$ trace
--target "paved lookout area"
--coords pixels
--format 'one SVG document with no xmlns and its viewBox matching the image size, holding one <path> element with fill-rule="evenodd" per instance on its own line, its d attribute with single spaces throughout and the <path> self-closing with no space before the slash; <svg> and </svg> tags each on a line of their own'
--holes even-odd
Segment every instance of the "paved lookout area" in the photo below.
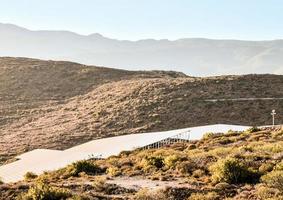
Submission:
<svg viewBox="0 0 283 200">
<path fill-rule="evenodd" d="M 139 148 L 158 148 L 173 141 L 174 142 L 190 140 L 197 140 L 202 138 L 203 134 L 210 132 L 215 133 L 224 133 L 230 130 L 237 131 L 242 131 L 250 128 L 246 126 L 228 125 L 218 124 L 216 125 L 212 125 L 188 128 L 169 131 L 126 135 L 106 138 L 94 140 L 71 148 L 63 151 L 43 149 L 36 149 L 18 156 L 18 160 L 6 165 L 0 166 L 0 176 L 3 182 L 15 182 L 23 179 L 23 176 L 28 172 L 32 172 L 37 174 L 41 174 L 45 171 L 55 170 L 77 161 L 92 158 L 106 158 L 113 155 L 118 155 L 121 151 L 132 150 Z"/>
</svg>

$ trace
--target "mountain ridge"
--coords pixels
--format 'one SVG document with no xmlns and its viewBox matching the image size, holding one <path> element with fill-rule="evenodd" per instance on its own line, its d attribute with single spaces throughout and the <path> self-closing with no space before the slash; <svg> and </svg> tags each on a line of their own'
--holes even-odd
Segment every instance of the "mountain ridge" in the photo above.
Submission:
<svg viewBox="0 0 283 200">
<path fill-rule="evenodd" d="M 118 40 L 105 37 L 98 33 L 87 35 L 81 35 L 73 32 L 65 31 L 32 31 L 13 25 L 0 24 L 0 56 L 25 57 L 30 57 L 49 60 L 65 60 L 92 65 L 106 66 L 131 70 L 169 70 L 173 69 L 195 76 L 221 75 L 232 74 L 248 74 L 253 73 L 262 74 L 266 73 L 277 74 L 283 74 L 283 42 L 282 40 L 260 41 L 220 40 L 205 39 L 199 38 L 171 40 L 161 39 L 163 40 L 145 39 L 136 41 L 122 40 Z"/>
<path fill-rule="evenodd" d="M 167 41 L 172 42 L 182 40 L 203 40 L 222 41 L 231 41 L 250 42 L 270 42 L 283 41 L 283 39 L 280 38 L 267 40 L 245 40 L 232 38 L 224 39 L 211 38 L 201 37 L 183 37 L 176 39 L 167 39 L 165 38 L 161 39 L 147 38 L 143 38 L 135 40 L 122 39 L 118 39 L 105 36 L 102 34 L 96 32 L 96 33 L 85 34 L 81 34 L 74 31 L 54 29 L 55 30 L 43 29 L 37 30 L 26 28 L 22 27 L 24 26 L 20 26 L 10 23 L 1 23 L 0 21 L 0 26 L 5 26 L 12 27 L 15 29 L 23 30 L 27 31 L 36 32 L 55 32 L 53 33 L 63 32 L 70 33 L 78 36 L 82 36 L 86 37 L 90 36 L 97 36 L 106 38 L 112 40 L 122 41 L 135 42 L 151 40 L 156 41 Z"/>
</svg>

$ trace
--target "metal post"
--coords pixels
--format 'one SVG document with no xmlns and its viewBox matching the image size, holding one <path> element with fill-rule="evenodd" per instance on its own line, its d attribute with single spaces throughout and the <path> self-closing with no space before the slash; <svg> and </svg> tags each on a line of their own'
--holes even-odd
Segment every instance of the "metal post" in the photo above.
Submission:
<svg viewBox="0 0 283 200">
<path fill-rule="evenodd" d="M 272 118 L 272 126 L 275 127 L 275 117 L 276 113 L 275 110 L 272 110 L 272 114 L 271 112 Z"/>
</svg>

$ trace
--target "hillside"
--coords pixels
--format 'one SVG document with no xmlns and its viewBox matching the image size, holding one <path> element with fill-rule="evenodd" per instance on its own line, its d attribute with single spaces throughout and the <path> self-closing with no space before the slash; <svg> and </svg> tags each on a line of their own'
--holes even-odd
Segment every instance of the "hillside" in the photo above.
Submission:
<svg viewBox="0 0 283 200">
<path fill-rule="evenodd" d="M 207 124 L 223 123 L 247 125 L 259 125 L 270 124 L 271 119 L 270 114 L 271 109 L 278 109 L 277 123 L 283 123 L 283 119 L 280 113 L 283 103 L 283 99 L 267 100 L 210 102 L 209 99 L 256 98 L 268 97 L 283 98 L 283 76 L 275 75 L 255 75 L 211 77 L 205 78 L 189 77 L 181 73 L 153 71 L 149 72 L 135 72 L 98 67 L 93 67 L 66 62 L 44 61 L 21 58 L 0 58 L 0 65 L 1 71 L 0 78 L 1 82 L 0 89 L 1 108 L 0 123 L 0 132 L 2 137 L 0 143 L 1 161 L 2 163 L 20 153 L 39 148 L 64 149 L 97 138 L 115 135 L 175 129 Z"/>
<path fill-rule="evenodd" d="M 96 138 L 133 133 L 167 130 L 208 124 L 223 123 L 247 125 L 259 125 L 270 124 L 271 118 L 270 113 L 271 109 L 276 109 L 278 114 L 276 122 L 282 124 L 283 119 L 280 113 L 283 106 L 283 75 L 255 75 L 210 77 L 204 78 L 192 77 L 176 72 L 152 71 L 129 71 L 100 67 L 82 65 L 63 61 L 46 61 L 24 58 L 0 57 L 0 109 L 0 148 L 1 164 L 11 161 L 15 155 L 37 148 L 64 149 Z M 257 130 L 253 129 L 242 133 L 230 133 L 214 135 L 207 134 L 202 141 L 170 146 L 160 150 L 138 151 L 96 162 L 95 169 L 103 179 L 107 176 L 119 176 L 106 181 L 98 180 L 87 172 L 79 176 L 71 173 L 77 170 L 93 169 L 92 164 L 78 169 L 68 168 L 41 177 L 46 184 L 67 189 L 73 194 L 102 199 L 126 199 L 144 195 L 155 196 L 159 199 L 209 199 L 216 200 L 231 197 L 235 199 L 265 199 L 269 196 L 282 195 L 281 188 L 271 184 L 268 178 L 272 179 L 276 175 L 270 173 L 282 173 L 276 171 L 280 166 L 282 150 L 282 130 L 278 129 Z M 215 178 L 218 172 L 212 169 L 217 160 L 225 162 L 241 163 L 240 168 L 245 173 L 239 182 Z M 31 181 L 0 186 L 0 198 L 11 199 L 22 192 L 26 192 L 35 182 Z M 165 190 L 164 192 L 141 190 L 145 186 Z M 232 156 L 232 160 L 222 160 L 228 155 Z M 243 100 L 243 98 L 254 98 L 254 100 Z M 50 186 L 38 185 L 42 189 Z"/>
<path fill-rule="evenodd" d="M 67 31 L 34 31 L 30 30 L 10 24 L 0 24 L 0 56 L 29 57 L 42 59 L 65 60 L 77 62 L 86 64 L 116 67 L 131 70 L 149 70 L 153 69 L 168 70 L 173 68 L 177 71 L 181 71 L 191 75 L 198 76 L 233 74 L 266 73 L 270 73 L 283 74 L 283 57 L 282 59 L 283 40 L 265 41 L 218 40 L 197 38 L 186 38 L 173 41 L 148 39 L 136 41 L 129 41 L 107 38 L 99 34 L 81 35 Z"/>
<path fill-rule="evenodd" d="M 157 72 L 136 72 L 100 67 L 87 66 L 69 62 L 55 61 L 45 61 L 23 58 L 12 58 L 4 57 L 0 59 L 0 99 L 1 103 L 0 108 L 0 125 L 4 125 L 11 122 L 19 120 L 26 116 L 40 112 L 42 111 L 36 108 L 42 106 L 57 105 L 62 103 L 66 100 L 70 98 L 88 93 L 100 85 L 115 81 L 133 79 L 140 77 L 145 78 L 159 78 L 169 76 L 186 76 L 180 73 L 155 71 Z"/>
<path fill-rule="evenodd" d="M 130 152 L 122 152 L 117 156 L 113 156 L 103 160 L 93 160 L 77 162 L 57 171 L 46 173 L 38 177 L 32 173 L 26 174 L 26 180 L 18 183 L 0 185 L 0 198 L 25 200 L 34 198 L 40 194 L 42 198 L 63 199 L 81 199 L 88 200 L 92 199 L 115 200 L 219 200 L 281 200 L 283 196 L 283 164 L 282 160 L 283 146 L 283 129 L 278 127 L 273 129 L 269 128 L 258 129 L 254 128 L 241 132 L 232 132 L 212 134 L 206 134 L 201 140 L 188 143 L 176 143 L 159 149 L 137 150 Z"/>
<path fill-rule="evenodd" d="M 139 71 L 135 72 L 102 67 L 88 66 L 75 63 L 60 61 L 47 61 L 25 58 L 0 57 L 0 131 L 1 135 L 0 146 L 0 162 L 8 151 L 12 151 L 12 156 L 16 151 L 8 149 L 7 142 L 11 139 L 21 138 L 23 137 L 28 140 L 29 135 L 22 131 L 16 133 L 20 135 L 15 135 L 14 127 L 21 128 L 23 124 L 27 124 L 53 110 L 56 106 L 67 103 L 70 98 L 80 96 L 92 91 L 97 87 L 106 83 L 115 82 L 115 81 L 142 78 L 146 79 L 149 78 L 176 77 L 187 77 L 183 73 L 155 71 L 147 72 Z M 20 152 L 24 151 L 28 144 L 18 145 L 15 143 Z"/>
</svg>

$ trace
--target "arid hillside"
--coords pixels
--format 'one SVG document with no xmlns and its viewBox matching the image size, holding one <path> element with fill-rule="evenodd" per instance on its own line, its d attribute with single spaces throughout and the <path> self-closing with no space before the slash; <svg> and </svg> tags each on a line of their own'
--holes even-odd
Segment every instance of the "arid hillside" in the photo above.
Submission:
<svg viewBox="0 0 283 200">
<path fill-rule="evenodd" d="M 156 71 L 148 72 L 134 72 L 98 67 L 93 67 L 66 62 L 44 61 L 22 58 L 0 58 L 0 98 L 1 102 L 0 109 L 0 154 L 2 163 L 20 153 L 36 148 L 44 148 L 63 149 L 97 138 L 125 134 L 173 129 L 207 124 L 222 123 L 249 125 L 262 125 L 271 123 L 270 109 L 276 109 L 278 113 L 277 122 L 283 124 L 283 118 L 280 112 L 283 107 L 283 99 L 229 100 L 240 98 L 283 98 L 283 76 L 275 75 L 253 75 L 212 77 L 204 78 L 190 77 L 181 73 Z M 208 101 L 212 99 L 228 99 L 224 101 Z"/>
<path fill-rule="evenodd" d="M 115 81 L 131 79 L 139 77 L 148 78 L 162 77 L 171 76 L 176 77 L 185 75 L 181 73 L 156 71 L 154 72 L 134 72 L 101 67 L 87 66 L 69 62 L 57 61 L 46 61 L 24 58 L 20 58 L 0 57 L 0 99 L 1 103 L 0 116 L 0 125 L 2 125 L 10 120 L 22 118 L 21 114 L 28 114 L 25 111 L 43 105 L 62 103 L 68 99 L 75 96 L 84 94 L 91 91 L 98 86 L 107 83 Z M 12 107 L 4 107 L 7 105 Z"/>
</svg>

